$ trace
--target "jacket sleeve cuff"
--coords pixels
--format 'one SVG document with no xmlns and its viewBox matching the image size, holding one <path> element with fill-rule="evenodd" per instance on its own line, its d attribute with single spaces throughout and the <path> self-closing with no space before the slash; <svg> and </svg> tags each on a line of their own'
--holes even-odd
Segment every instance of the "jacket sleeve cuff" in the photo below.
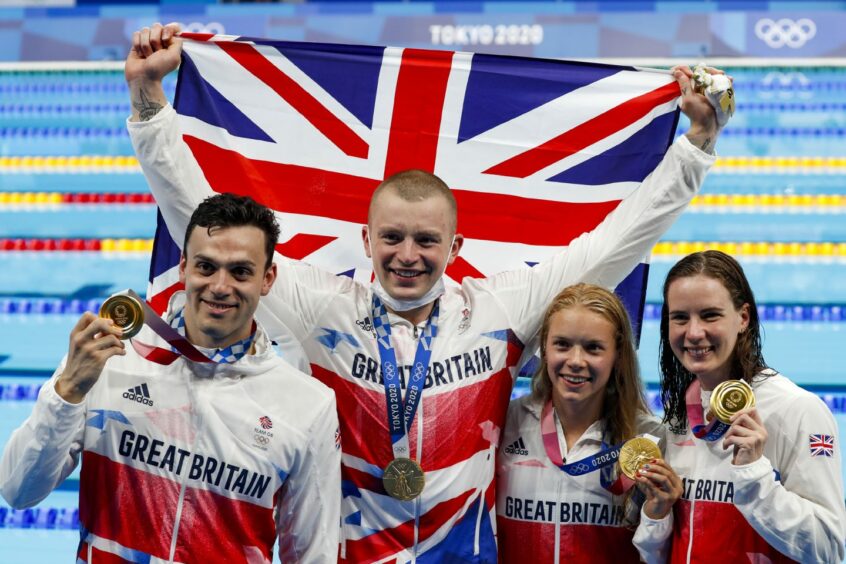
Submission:
<svg viewBox="0 0 846 564">
<path fill-rule="evenodd" d="M 740 483 L 745 484 L 751 482 L 756 482 L 762 478 L 773 473 L 773 466 L 767 457 L 762 455 L 758 460 L 744 465 L 732 465 L 735 483 Z"/>
<path fill-rule="evenodd" d="M 714 164 L 717 158 L 717 154 L 710 154 L 703 151 L 691 143 L 689 139 L 684 135 L 680 135 L 674 143 L 679 149 L 679 153 L 683 155 L 683 159 L 699 162 L 704 167 L 709 168 Z"/>
<path fill-rule="evenodd" d="M 732 467 L 733 480 L 736 488 L 734 497 L 735 505 L 742 505 L 750 496 L 754 497 L 763 495 L 773 487 L 776 483 L 772 464 L 767 457 L 762 455 L 759 459 L 751 463 Z M 768 476 L 771 480 L 765 480 Z M 763 488 L 761 491 L 757 487 Z"/>
<path fill-rule="evenodd" d="M 661 519 L 654 519 L 648 516 L 641 507 L 640 525 L 648 530 L 651 537 L 658 539 L 665 539 L 669 537 L 673 526 L 672 511 L 671 511 Z"/>
<path fill-rule="evenodd" d="M 41 444 L 52 443 L 56 438 L 75 433 L 79 427 L 78 423 L 79 418 L 83 417 L 86 409 L 86 401 L 84 400 L 78 404 L 68 402 L 59 396 L 55 389 L 55 379 L 51 379 L 44 384 L 33 409 L 32 420 L 37 422 L 36 429 L 37 438 Z"/>
<path fill-rule="evenodd" d="M 126 122 L 128 130 L 131 132 L 159 124 L 159 123 L 171 118 L 175 114 L 175 110 L 171 104 L 167 103 L 161 110 L 150 119 L 145 121 L 131 121 L 131 116 L 127 118 Z"/>
</svg>

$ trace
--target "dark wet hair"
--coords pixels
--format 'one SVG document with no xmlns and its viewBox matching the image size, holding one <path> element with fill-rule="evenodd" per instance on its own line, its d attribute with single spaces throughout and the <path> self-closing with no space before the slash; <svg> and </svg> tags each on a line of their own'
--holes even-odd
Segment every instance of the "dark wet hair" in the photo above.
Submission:
<svg viewBox="0 0 846 564">
<path fill-rule="evenodd" d="M 735 309 L 739 311 L 744 305 L 748 304 L 749 321 L 747 329 L 738 335 L 731 361 L 731 373 L 733 378 L 742 379 L 750 383 L 755 375 L 767 368 L 762 352 L 761 327 L 754 295 L 742 267 L 732 256 L 719 251 L 710 250 L 691 254 L 683 258 L 669 270 L 663 286 L 663 302 L 660 325 L 660 342 L 659 353 L 661 373 L 661 397 L 665 413 L 664 418 L 674 432 L 681 432 L 688 427 L 685 398 L 686 391 L 695 376 L 685 368 L 672 351 L 669 340 L 669 311 L 667 298 L 670 285 L 678 279 L 700 275 L 717 280 L 726 288 Z"/>
<path fill-rule="evenodd" d="M 279 238 L 280 229 L 273 213 L 270 209 L 258 203 L 248 196 L 241 196 L 229 193 L 221 193 L 207 198 L 198 206 L 191 216 L 185 235 L 182 253 L 186 252 L 188 242 L 193 231 L 197 226 L 206 228 L 209 233 L 215 228 L 221 228 L 247 226 L 254 226 L 265 233 L 265 251 L 266 257 L 265 270 L 272 265 L 274 250 Z"/>
</svg>

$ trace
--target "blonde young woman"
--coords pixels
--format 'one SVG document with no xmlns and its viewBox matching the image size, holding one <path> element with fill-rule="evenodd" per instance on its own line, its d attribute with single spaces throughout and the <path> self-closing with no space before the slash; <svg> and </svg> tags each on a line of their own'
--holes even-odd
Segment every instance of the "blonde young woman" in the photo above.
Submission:
<svg viewBox="0 0 846 564">
<path fill-rule="evenodd" d="M 511 402 L 497 464 L 497 527 L 500 562 L 639 562 L 639 555 L 632 543 L 639 507 L 653 520 L 665 517 L 681 492 L 681 482 L 668 465 L 660 459 L 651 460 L 635 478 L 640 487 L 617 471 L 617 446 L 640 434 L 663 435 L 661 424 L 646 408 L 629 319 L 620 300 L 612 293 L 598 286 L 579 284 L 564 289 L 547 308 L 541 331 L 541 365 L 532 382 L 532 393 Z"/>
</svg>

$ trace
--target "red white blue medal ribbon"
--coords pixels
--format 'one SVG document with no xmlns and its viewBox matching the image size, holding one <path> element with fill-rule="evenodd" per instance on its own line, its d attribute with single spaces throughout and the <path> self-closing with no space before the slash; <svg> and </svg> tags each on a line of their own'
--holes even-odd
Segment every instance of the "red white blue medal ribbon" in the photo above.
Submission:
<svg viewBox="0 0 846 564">
<path fill-rule="evenodd" d="M 704 412 L 701 401 L 701 384 L 698 379 L 694 379 L 689 386 L 686 392 L 685 396 L 687 416 L 692 432 L 696 438 L 707 441 L 715 441 L 724 435 L 731 426 L 718 420 L 716 417 L 708 424 L 705 423 Z"/>
<path fill-rule="evenodd" d="M 439 312 L 439 301 L 435 302 L 432 312 L 418 342 L 411 373 L 408 377 L 405 400 L 402 399 L 402 392 L 395 351 L 390 341 L 391 329 L 387 309 L 379 297 L 373 294 L 372 301 L 372 312 L 373 324 L 377 337 L 383 382 L 387 403 L 388 425 L 394 458 L 410 458 L 408 432 L 420 402 L 431 355 L 431 350 L 434 339 L 437 335 Z"/>
<path fill-rule="evenodd" d="M 222 355 L 216 354 L 214 359 L 210 358 L 197 349 L 186 337 L 160 317 L 149 305 L 149 304 L 130 289 L 127 294 L 136 299 L 141 305 L 144 315 L 144 323 L 171 346 L 170 350 L 141 342 L 134 338 L 130 340 L 135 351 L 141 356 L 146 359 L 159 364 L 168 365 L 183 356 L 194 362 L 203 363 L 223 363 L 232 362 L 238 359 L 248 352 L 256 331 L 256 325 L 254 321 L 251 334 L 246 340 L 236 343 L 240 352 L 235 356 L 227 354 Z M 220 356 L 220 360 L 215 359 Z"/>
<path fill-rule="evenodd" d="M 601 444 L 601 449 L 598 453 L 569 464 L 565 464 L 561 451 L 558 433 L 557 415 L 550 400 L 544 405 L 541 415 L 541 433 L 545 451 L 550 461 L 567 474 L 573 476 L 581 476 L 599 470 L 600 474 L 600 483 L 603 488 L 615 495 L 621 495 L 631 488 L 636 482 L 621 473 L 614 479 L 614 467 L 618 459 L 622 444 L 610 446 L 603 440 Z"/>
</svg>

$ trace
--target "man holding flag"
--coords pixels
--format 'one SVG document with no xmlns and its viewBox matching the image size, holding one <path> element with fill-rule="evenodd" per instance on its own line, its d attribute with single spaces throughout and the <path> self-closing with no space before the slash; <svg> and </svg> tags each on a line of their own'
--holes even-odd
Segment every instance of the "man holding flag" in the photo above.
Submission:
<svg viewBox="0 0 846 564">
<path fill-rule="evenodd" d="M 279 281 L 261 302 L 260 317 L 274 339 L 295 337 L 302 345 L 313 375 L 336 391 L 341 426 L 343 487 L 341 561 L 495 562 L 494 459 L 513 383 L 524 360 L 533 352 L 542 315 L 551 298 L 567 285 L 584 281 L 614 288 L 633 270 L 692 198 L 714 159 L 713 146 L 724 118 L 692 85 L 690 68 L 674 69 L 678 85 L 658 75 L 575 65 L 580 73 L 602 73 L 607 80 L 631 73 L 644 94 L 603 114 L 642 127 L 643 132 L 662 119 L 672 127 L 659 142 L 665 146 L 672 133 L 677 98 L 692 128 L 644 173 L 644 186 L 623 200 L 600 224 L 581 224 L 579 217 L 560 217 L 560 202 L 549 202 L 539 211 L 553 210 L 546 223 L 520 231 L 515 240 L 530 244 L 568 245 L 534 266 L 482 278 L 466 276 L 477 271 L 458 255 L 467 240 L 458 231 L 457 207 L 475 239 L 498 240 L 510 219 L 494 213 L 519 216 L 526 200 L 507 193 L 511 180 L 549 172 L 570 144 L 603 146 L 595 130 L 614 124 L 600 116 L 572 129 L 579 137 L 563 135 L 505 160 L 524 141 L 508 138 L 492 149 L 497 158 L 484 172 L 492 193 L 456 189 L 448 169 L 465 164 L 443 145 L 442 132 L 453 127 L 466 146 L 485 136 L 445 111 L 457 87 L 465 88 L 467 101 L 484 76 L 471 73 L 475 65 L 500 66 L 501 58 L 416 50 L 378 50 L 372 105 L 392 111 L 387 127 L 379 127 L 380 115 L 363 113 L 356 97 L 345 98 L 319 66 L 330 50 L 367 72 L 373 48 L 317 45 L 307 57 L 308 46 L 196 35 L 186 45 L 175 111 L 168 103 L 160 81 L 179 65 L 183 47 L 175 26 L 155 26 L 136 32 L 125 70 L 134 112 L 128 125 L 135 149 L 170 231 L 178 240 L 195 205 L 214 191 L 258 192 L 256 197 L 294 222 L 313 211 L 313 201 L 330 193 L 338 206 L 327 215 L 343 222 L 363 221 L 366 201 L 367 225 L 361 227 L 362 244 L 376 276 L 372 284 L 278 255 Z M 262 96 L 276 94 L 298 113 L 261 122 Z M 418 121 L 430 107 L 407 102 L 441 85 L 435 125 Z M 314 160 L 333 151 L 357 173 L 341 175 L 337 170 L 315 171 Z M 641 143 L 638 132 L 607 132 L 611 145 L 626 146 L 625 134 Z M 292 153 L 301 152 L 304 163 L 293 163 L 289 154 L 264 153 L 271 141 Z M 275 128 L 306 121 L 312 128 L 284 133 Z M 382 168 L 378 178 L 362 178 L 373 159 Z M 505 59 L 526 69 L 553 63 Z M 463 112 L 490 121 L 478 107 L 465 103 Z M 577 164 L 555 178 L 572 184 Z M 396 86 L 391 103 L 386 104 L 385 83 Z M 241 84 L 218 83 L 218 76 L 233 76 Z M 444 286 L 444 271 L 461 286 Z M 207 137 L 200 140 L 195 133 L 210 124 Z M 546 96 L 548 107 L 556 107 L 558 96 Z M 451 179 L 452 191 L 432 170 Z M 241 95 L 252 97 L 237 104 L 231 101 Z M 257 77 L 254 90 L 243 84 Z M 182 124 L 197 128 L 183 135 Z M 229 141 L 243 152 L 228 151 Z M 308 262 L 322 262 L 318 252 Z M 599 157 L 614 156 L 613 147 Z M 497 222 L 483 220 L 488 211 Z"/>
</svg>

